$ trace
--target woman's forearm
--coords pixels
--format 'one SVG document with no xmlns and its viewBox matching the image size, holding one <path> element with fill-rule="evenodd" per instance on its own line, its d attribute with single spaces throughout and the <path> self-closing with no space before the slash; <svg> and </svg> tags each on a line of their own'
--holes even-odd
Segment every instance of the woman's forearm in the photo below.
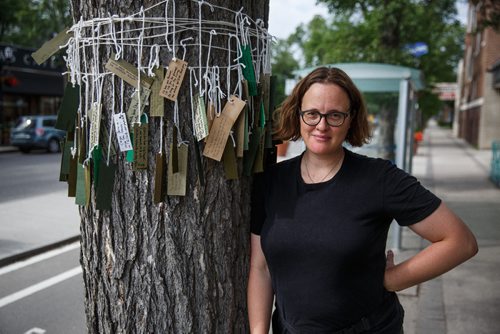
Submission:
<svg viewBox="0 0 500 334">
<path fill-rule="evenodd" d="M 247 295 L 247 301 L 250 330 L 251 334 L 267 334 L 269 331 L 272 310 L 273 294 L 270 275 L 267 268 L 257 268 L 251 266 L 249 276 Z"/>
</svg>

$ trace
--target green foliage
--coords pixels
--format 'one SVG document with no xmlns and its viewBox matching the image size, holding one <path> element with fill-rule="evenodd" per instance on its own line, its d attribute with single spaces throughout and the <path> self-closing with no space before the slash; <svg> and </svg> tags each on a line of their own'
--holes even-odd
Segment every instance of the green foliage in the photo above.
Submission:
<svg viewBox="0 0 500 334">
<path fill-rule="evenodd" d="M 476 7 L 479 12 L 479 16 L 482 17 L 479 28 L 482 29 L 489 27 L 491 27 L 496 31 L 500 33 L 500 1 L 496 0 L 490 0 L 484 1 L 476 0 L 472 0 L 472 4 L 478 7 Z"/>
<path fill-rule="evenodd" d="M 69 11 L 69 1 L 65 0 L 2 0 L 0 16 L 0 42 L 35 48 L 41 46 L 41 44 L 66 27 L 72 25 L 72 20 Z"/>
<path fill-rule="evenodd" d="M 298 27 L 296 33 L 289 38 L 302 48 L 306 67 L 324 64 L 350 62 L 377 62 L 411 67 L 420 69 L 428 86 L 438 82 L 455 81 L 456 76 L 455 69 L 459 59 L 463 56 L 463 43 L 464 29 L 458 20 L 454 0 L 437 0 L 433 1 L 413 0 L 395 0 L 391 1 L 381 0 L 319 0 L 318 2 L 326 4 L 333 15 L 328 18 L 317 16 L 306 25 Z M 429 53 L 418 58 L 414 57 L 405 50 L 405 45 L 421 41 L 428 45 Z M 429 98 L 428 103 L 421 104 L 428 108 L 425 112 L 435 113 L 441 105 L 429 94 L 423 94 L 424 99 Z"/>
<path fill-rule="evenodd" d="M 286 96 L 285 91 L 285 85 L 286 79 L 293 78 L 293 71 L 299 68 L 299 63 L 293 56 L 291 49 L 291 43 L 287 40 L 278 40 L 276 44 L 273 47 L 272 62 L 273 74 L 276 78 L 276 90 L 275 101 L 277 106 L 284 100 Z"/>
</svg>

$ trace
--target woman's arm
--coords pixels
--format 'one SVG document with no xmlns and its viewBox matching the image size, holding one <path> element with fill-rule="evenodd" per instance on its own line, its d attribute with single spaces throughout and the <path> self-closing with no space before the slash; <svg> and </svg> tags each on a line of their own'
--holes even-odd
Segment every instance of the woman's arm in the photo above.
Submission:
<svg viewBox="0 0 500 334">
<path fill-rule="evenodd" d="M 267 334 L 269 330 L 272 309 L 273 295 L 271 280 L 266 260 L 262 251 L 260 240 L 260 236 L 251 233 L 251 249 L 250 268 L 247 292 L 247 298 L 248 314 L 250 326 L 250 332 L 253 334 Z"/>
<path fill-rule="evenodd" d="M 393 260 L 389 259 L 385 274 L 384 283 L 387 290 L 392 291 L 399 291 L 436 277 L 452 269 L 461 263 L 467 260 L 476 254 L 478 250 L 477 242 L 473 234 L 460 218 L 453 213 L 445 204 L 441 203 L 437 210 L 422 221 L 412 225 L 409 227 L 417 234 L 432 243 L 413 257 L 399 264 L 395 265 L 390 264 Z"/>
</svg>

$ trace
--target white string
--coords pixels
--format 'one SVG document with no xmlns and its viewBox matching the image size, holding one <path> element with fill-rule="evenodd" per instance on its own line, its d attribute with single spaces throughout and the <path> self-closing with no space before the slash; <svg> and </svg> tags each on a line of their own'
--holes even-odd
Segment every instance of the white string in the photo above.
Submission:
<svg viewBox="0 0 500 334">
<path fill-rule="evenodd" d="M 140 124 L 141 122 L 140 118 L 141 118 L 142 91 L 141 78 L 141 70 L 140 66 L 138 66 L 137 75 L 137 94 L 138 100 L 137 113 L 137 117 L 136 122 Z M 137 64 L 141 64 L 142 62 L 142 50 L 143 40 L 145 29 L 145 24 L 143 19 L 142 29 L 138 40 L 138 49 L 137 53 L 138 59 Z M 141 5 L 140 14 L 141 12 L 144 19 L 144 11 L 142 6 Z"/>
<path fill-rule="evenodd" d="M 153 71 L 154 68 L 156 68 L 160 67 L 159 58 L 159 56 L 160 48 L 158 44 L 154 44 L 151 48 L 150 51 L 150 55 L 148 67 L 148 76 L 150 77 L 154 77 L 155 75 Z"/>
<path fill-rule="evenodd" d="M 183 47 L 183 53 L 182 60 L 185 60 L 186 54 L 186 50 L 187 52 L 185 41 L 189 40 L 193 40 L 193 38 L 191 37 L 187 37 L 189 38 L 182 39 L 180 42 L 181 47 Z"/>
<path fill-rule="evenodd" d="M 107 157 L 106 162 L 107 166 L 109 166 L 109 164 L 111 149 L 112 137 L 114 125 L 114 120 L 113 120 L 115 112 L 115 75 L 113 74 L 111 78 L 112 84 L 112 89 L 111 93 L 112 99 L 112 106 L 110 120 L 109 132 L 108 143 Z"/>
<path fill-rule="evenodd" d="M 162 151 L 163 145 L 163 130 L 164 124 L 163 117 L 160 117 L 160 144 L 159 153 L 162 154 L 163 150 Z"/>
</svg>

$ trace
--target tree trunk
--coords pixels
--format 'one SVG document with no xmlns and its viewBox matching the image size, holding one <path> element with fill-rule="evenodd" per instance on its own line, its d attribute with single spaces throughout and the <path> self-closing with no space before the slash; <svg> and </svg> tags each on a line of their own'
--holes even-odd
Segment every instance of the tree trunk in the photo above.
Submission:
<svg viewBox="0 0 500 334">
<path fill-rule="evenodd" d="M 116 157 L 117 168 L 110 211 L 96 210 L 94 187 L 89 205 L 81 207 L 81 258 L 85 287 L 85 306 L 88 333 L 248 333 L 246 310 L 246 282 L 248 270 L 249 234 L 250 177 L 241 177 L 237 180 L 226 180 L 222 163 L 202 157 L 204 184 L 198 176 L 197 154 L 192 133 L 191 107 L 188 69 L 178 96 L 181 138 L 189 142 L 189 153 L 186 196 L 166 196 L 160 205 L 153 202 L 155 175 L 155 153 L 160 150 L 160 118 L 149 118 L 149 149 L 147 170 L 134 171 L 121 152 Z M 75 22 L 99 17 L 106 18 L 112 13 L 124 18 L 158 2 L 133 0 L 93 1 L 72 0 L 72 11 Z M 213 0 L 211 4 L 238 11 L 244 6 L 244 13 L 254 20 L 261 19 L 267 24 L 269 0 L 251 0 L 231 1 Z M 101 126 L 109 127 L 112 111 L 113 99 L 119 100 L 109 80 L 104 83 L 103 90 Z M 165 106 L 163 145 L 166 157 L 170 154 L 170 145 L 173 139 L 173 103 L 166 101 Z M 176 17 L 198 20 L 199 1 L 176 1 Z M 212 12 L 206 2 L 202 7 L 203 19 L 235 23 L 235 14 L 215 7 Z M 222 67 L 227 65 L 227 51 L 212 49 L 211 62 Z M 190 44 L 198 43 L 198 34 L 180 30 L 176 38 L 178 58 L 183 54 L 178 41 L 192 36 Z M 186 60 L 190 66 L 198 66 L 199 49 L 195 46 L 187 48 Z M 137 66 L 137 47 L 127 46 L 123 51 L 122 58 Z M 103 66 L 111 56 L 112 46 L 102 44 L 99 48 L 99 66 Z M 167 66 L 173 54 L 165 47 L 160 49 L 160 65 Z M 148 16 L 165 17 L 165 3 L 148 11 Z M 165 35 L 151 40 L 144 40 L 144 44 L 165 44 Z M 149 48 L 142 51 L 143 65 L 149 61 Z M 221 70 L 221 86 L 226 87 L 225 72 Z M 213 36 L 222 39 L 219 45 L 227 45 L 227 36 Z M 205 45 L 209 43 L 209 33 L 204 33 L 202 39 Z M 150 36 L 160 33 L 146 29 L 145 34 Z M 132 88 L 126 87 L 126 96 L 131 96 Z M 168 16 L 172 15 L 172 1 L 170 1 Z M 91 55 L 86 54 L 89 65 L 92 60 Z M 207 54 L 204 48 L 203 55 L 205 64 Z M 116 78 L 115 85 L 119 86 L 120 79 Z M 242 162 L 238 161 L 241 174 Z M 129 101 L 125 100 L 125 110 Z"/>
</svg>

